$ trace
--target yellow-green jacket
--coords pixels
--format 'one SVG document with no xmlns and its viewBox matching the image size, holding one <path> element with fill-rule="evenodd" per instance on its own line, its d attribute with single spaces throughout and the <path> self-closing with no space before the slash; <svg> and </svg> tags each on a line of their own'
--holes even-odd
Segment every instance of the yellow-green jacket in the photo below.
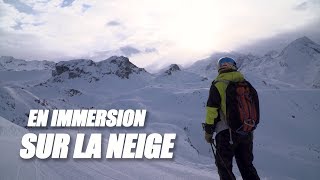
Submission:
<svg viewBox="0 0 320 180">
<path fill-rule="evenodd" d="M 225 116 L 226 112 L 226 96 L 225 92 L 227 87 L 227 85 L 226 81 L 240 82 L 244 80 L 244 77 L 240 72 L 236 71 L 231 71 L 229 72 L 224 72 L 219 74 L 214 81 L 211 86 L 207 103 L 206 112 L 206 117 L 205 124 L 206 122 L 206 127 L 205 129 L 207 133 L 212 134 L 214 130 L 217 133 L 225 129 L 228 129 L 228 126 L 225 120 L 223 120 Z"/>
</svg>

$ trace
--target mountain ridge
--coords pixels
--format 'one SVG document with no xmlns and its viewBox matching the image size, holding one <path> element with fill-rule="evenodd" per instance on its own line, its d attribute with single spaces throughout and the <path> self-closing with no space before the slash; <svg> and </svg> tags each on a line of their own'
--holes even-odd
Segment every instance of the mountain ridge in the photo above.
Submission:
<svg viewBox="0 0 320 180">
<path fill-rule="evenodd" d="M 290 43 L 280 52 L 274 51 L 269 51 L 263 56 L 257 56 L 250 54 L 245 54 L 234 52 L 216 53 L 205 59 L 196 61 L 188 67 L 184 68 L 174 63 L 168 67 L 164 68 L 159 72 L 165 72 L 166 75 L 171 75 L 179 71 L 190 72 L 211 80 L 217 75 L 216 64 L 216 60 L 221 57 L 226 56 L 232 57 L 236 59 L 239 69 L 245 73 L 249 74 L 255 74 L 261 77 L 265 81 L 275 79 L 290 83 L 297 87 L 307 87 L 318 88 L 320 82 L 319 78 L 320 58 L 320 46 L 305 36 L 295 40 Z M 52 70 L 52 76 L 53 82 L 63 81 L 63 79 L 75 79 L 82 77 L 89 82 L 95 82 L 108 75 L 113 75 L 123 79 L 129 79 L 132 75 L 151 76 L 157 76 L 163 73 L 150 73 L 143 68 L 137 66 L 126 57 L 122 56 L 112 56 L 106 59 L 99 61 L 94 61 L 90 59 L 75 59 L 67 61 L 61 61 L 56 63 L 48 61 L 27 61 L 3 55 L 0 59 L 0 71 L 13 71 L 48 70 Z"/>
</svg>

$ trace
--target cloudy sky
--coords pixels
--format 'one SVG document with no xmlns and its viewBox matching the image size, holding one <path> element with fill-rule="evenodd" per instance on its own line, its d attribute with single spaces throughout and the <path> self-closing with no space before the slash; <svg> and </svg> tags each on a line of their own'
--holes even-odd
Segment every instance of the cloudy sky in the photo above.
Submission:
<svg viewBox="0 0 320 180">
<path fill-rule="evenodd" d="M 0 55 L 9 55 L 17 58 L 30 59 L 67 60 L 65 59 L 86 57 L 96 59 L 104 59 L 113 54 L 122 54 L 130 57 L 131 61 L 142 67 L 152 64 L 175 63 L 184 63 L 203 58 L 217 51 L 250 50 L 255 51 L 258 46 L 252 44 L 268 40 L 268 47 L 272 48 L 275 41 L 269 41 L 273 38 L 284 41 L 289 41 L 301 35 L 310 36 L 311 39 L 320 37 L 319 29 L 320 21 L 320 0 L 248 0 L 242 1 L 236 0 L 95 0 L 0 0 Z"/>
</svg>

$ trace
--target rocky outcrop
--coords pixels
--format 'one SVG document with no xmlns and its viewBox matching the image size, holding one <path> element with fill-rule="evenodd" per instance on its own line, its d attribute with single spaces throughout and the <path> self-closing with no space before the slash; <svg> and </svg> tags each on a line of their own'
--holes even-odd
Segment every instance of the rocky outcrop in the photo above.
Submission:
<svg viewBox="0 0 320 180">
<path fill-rule="evenodd" d="M 135 74 L 148 73 L 142 68 L 138 67 L 129 61 L 128 57 L 118 56 L 113 56 L 105 60 L 99 62 L 95 62 L 91 60 L 87 59 L 80 59 L 68 61 L 62 61 L 56 64 L 55 68 L 52 73 L 53 78 L 54 82 L 61 82 L 65 79 L 75 79 L 80 78 L 90 81 L 88 82 L 98 81 L 105 76 L 110 75 L 114 75 L 122 79 L 129 79 L 131 74 Z"/>
<path fill-rule="evenodd" d="M 180 67 L 176 64 L 172 64 L 169 66 L 169 70 L 168 68 L 164 73 L 164 74 L 169 75 L 170 75 L 174 72 L 181 71 Z"/>
</svg>

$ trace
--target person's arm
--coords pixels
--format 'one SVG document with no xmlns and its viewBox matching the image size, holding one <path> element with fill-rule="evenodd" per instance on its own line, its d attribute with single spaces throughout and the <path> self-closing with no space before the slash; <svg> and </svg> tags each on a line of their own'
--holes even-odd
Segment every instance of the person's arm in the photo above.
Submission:
<svg viewBox="0 0 320 180">
<path fill-rule="evenodd" d="M 221 100 L 220 94 L 214 83 L 212 83 L 210 90 L 206 108 L 206 112 L 205 129 L 206 133 L 211 134 L 213 134 L 214 130 L 215 122 L 217 122 L 219 118 L 219 111 Z"/>
</svg>

